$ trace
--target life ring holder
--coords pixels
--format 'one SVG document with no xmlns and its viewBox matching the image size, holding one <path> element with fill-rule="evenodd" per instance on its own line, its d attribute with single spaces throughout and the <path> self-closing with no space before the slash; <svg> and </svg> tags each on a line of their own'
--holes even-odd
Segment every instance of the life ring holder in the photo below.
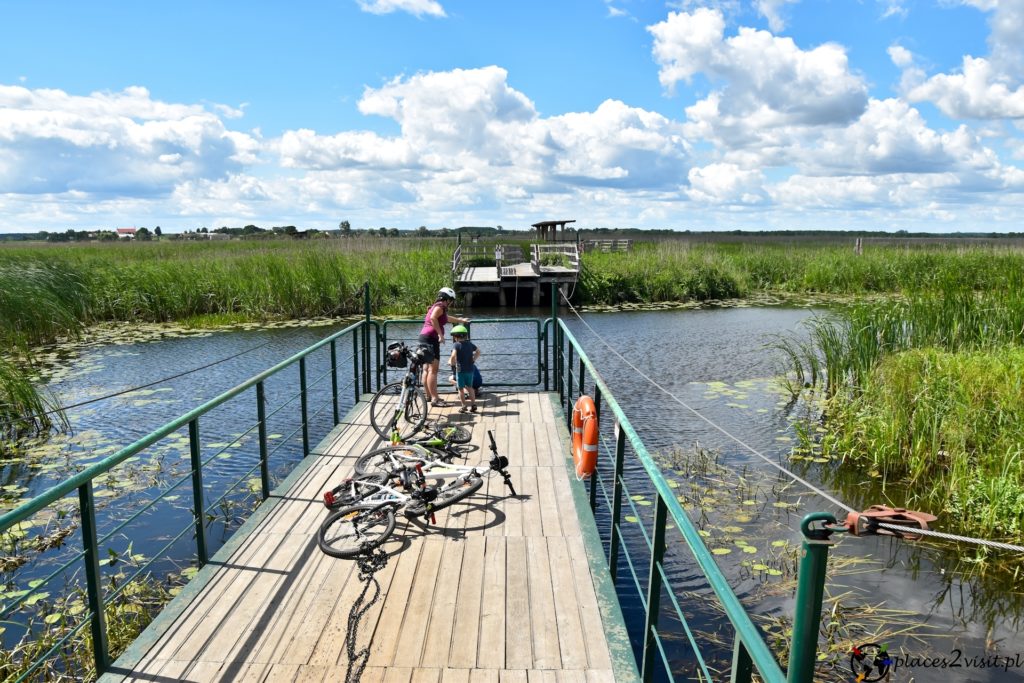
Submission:
<svg viewBox="0 0 1024 683">
<path fill-rule="evenodd" d="M 590 476 L 596 469 L 598 453 L 598 438 L 599 434 L 596 407 L 592 398 L 587 395 L 581 395 L 575 403 L 572 414 L 573 431 L 572 436 L 572 454 L 575 466 L 577 480 L 581 480 Z"/>
</svg>

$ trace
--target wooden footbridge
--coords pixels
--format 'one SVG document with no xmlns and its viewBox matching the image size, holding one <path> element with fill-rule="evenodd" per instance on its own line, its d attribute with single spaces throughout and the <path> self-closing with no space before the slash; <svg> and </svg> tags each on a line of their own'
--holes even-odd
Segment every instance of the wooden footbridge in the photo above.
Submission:
<svg viewBox="0 0 1024 683">
<path fill-rule="evenodd" d="M 519 244 L 460 244 L 453 253 L 452 268 L 455 289 L 467 306 L 472 306 L 475 294 L 498 295 L 498 306 L 507 306 L 511 302 L 535 307 L 541 305 L 541 294 L 556 285 L 566 297 L 570 294 L 580 274 L 580 254 L 576 242 L 558 242 L 545 244 L 530 244 L 528 257 Z"/>
<path fill-rule="evenodd" d="M 371 649 L 362 681 L 586 681 L 590 683 L 636 680 L 637 674 L 621 614 L 606 572 L 601 571 L 603 553 L 592 522 L 581 524 L 587 501 L 580 488 L 572 486 L 566 465 L 566 428 L 558 418 L 558 395 L 538 393 L 490 393 L 482 400 L 478 414 L 459 415 L 454 408 L 436 408 L 432 418 L 451 412 L 474 430 L 474 454 L 485 460 L 484 433 L 491 429 L 508 457 L 518 496 L 512 498 L 496 476 L 473 498 L 438 513 L 435 526 L 403 521 L 385 547 L 390 557 L 386 568 L 378 574 L 382 596 L 361 619 L 354 651 Z M 349 661 L 346 637 L 350 609 L 363 587 L 355 563 L 326 556 L 316 547 L 316 529 L 326 514 L 320 495 L 350 474 L 355 457 L 382 444 L 370 425 L 363 401 L 317 449 L 216 557 L 134 645 L 111 666 L 106 681 L 344 680 Z"/>
<path fill-rule="evenodd" d="M 493 430 L 501 454 L 507 456 L 518 496 L 510 496 L 497 476 L 475 495 L 445 510 L 430 526 L 403 521 L 385 547 L 390 560 L 377 574 L 379 596 L 359 578 L 356 563 L 322 554 L 315 534 L 326 513 L 320 496 L 350 473 L 355 458 L 380 444 L 366 417 L 367 399 L 389 380 L 382 352 L 388 342 L 402 337 L 401 321 L 373 320 L 367 284 L 365 317 L 203 404 L 0 516 L 0 541 L 13 532 L 26 548 L 54 518 L 79 522 L 63 546 L 35 546 L 59 556 L 44 570 L 11 574 L 0 601 L 3 647 L 23 617 L 22 643 L 49 613 L 45 597 L 73 583 L 87 596 L 84 608 L 64 613 L 49 630 L 50 650 L 22 648 L 0 662 L 2 678 L 13 681 L 74 677 L 107 681 L 335 681 L 347 676 L 349 662 L 367 647 L 363 682 L 503 683 L 702 680 L 776 683 L 811 683 L 814 677 L 828 532 L 819 525 L 835 518 L 825 512 L 808 515 L 800 525 L 805 537 L 788 671 L 783 671 L 609 388 L 553 306 L 550 319 L 473 319 L 472 337 L 486 340 L 485 395 L 476 414 L 432 407 L 432 415 L 471 424 L 476 454 L 485 462 L 485 432 Z M 168 563 L 198 568 L 198 572 L 124 652 L 111 652 L 109 620 L 139 611 L 130 598 L 132 587 L 165 582 Z M 185 472 L 167 476 L 136 511 L 137 498 L 118 489 L 118 467 L 156 444 L 176 453 Z M 597 415 L 599 466 L 587 484 L 575 479 L 569 450 L 572 405 L 584 392 L 593 397 Z M 211 552 L 211 522 L 224 501 L 252 499 L 251 490 L 262 503 L 216 552 Z M 238 431 L 229 443 L 208 443 L 200 435 L 226 418 L 217 409 L 232 401 L 235 415 L 255 414 L 255 423 L 228 427 Z M 271 464 L 285 445 L 303 457 L 287 477 L 274 485 Z M 228 451 L 252 466 L 235 481 L 212 476 Z M 127 576 L 108 559 L 116 547 L 141 562 Z M 688 562 L 681 578 L 665 567 L 670 548 L 673 566 Z M 405 332 L 413 340 L 421 323 L 413 320 Z M 704 633 L 689 622 L 697 613 L 703 621 Z M 78 503 L 70 515 L 57 506 Z M 289 419 L 289 435 L 275 433 Z"/>
</svg>

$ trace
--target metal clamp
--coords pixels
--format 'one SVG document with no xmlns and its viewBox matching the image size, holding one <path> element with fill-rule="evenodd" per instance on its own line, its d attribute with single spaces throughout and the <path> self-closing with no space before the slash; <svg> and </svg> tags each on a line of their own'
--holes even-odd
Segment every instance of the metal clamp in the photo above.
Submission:
<svg viewBox="0 0 1024 683">
<path fill-rule="evenodd" d="M 919 540 L 922 535 L 913 533 L 915 529 L 927 530 L 929 523 L 936 521 L 937 517 L 928 513 L 908 510 L 904 508 L 893 508 L 882 505 L 874 505 L 862 512 L 850 512 L 846 519 L 847 530 L 855 536 L 880 535 L 894 536 L 910 540 Z M 879 523 L 903 527 L 908 531 L 902 531 L 879 527 Z"/>
</svg>

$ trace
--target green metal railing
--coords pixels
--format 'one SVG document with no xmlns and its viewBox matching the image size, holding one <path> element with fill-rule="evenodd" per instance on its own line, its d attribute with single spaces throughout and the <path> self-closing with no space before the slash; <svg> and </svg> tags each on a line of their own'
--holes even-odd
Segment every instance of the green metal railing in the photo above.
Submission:
<svg viewBox="0 0 1024 683">
<path fill-rule="evenodd" d="M 353 403 L 371 389 L 372 350 L 376 345 L 375 323 L 369 319 L 369 290 L 367 286 L 365 304 L 367 308 L 364 320 L 348 326 L 181 416 L 0 517 L 0 537 L 40 512 L 57 505 L 64 497 L 77 493 L 83 548 L 46 578 L 32 582 L 32 590 L 0 605 L 0 622 L 5 621 L 30 599 L 29 594 L 44 590 L 48 583 L 67 579 L 77 566 L 84 569 L 88 608 L 77 623 L 48 651 L 32 661 L 17 681 L 26 679 L 42 665 L 58 655 L 87 625 L 90 630 L 93 660 L 98 675 L 107 670 L 111 664 L 105 610 L 133 581 L 145 572 L 179 540 L 191 532 L 195 538 L 196 563 L 201 567 L 210 560 L 205 521 L 209 513 L 259 468 L 261 500 L 267 500 L 271 490 L 269 463 L 276 452 L 300 433 L 303 457 L 310 453 L 310 420 L 330 409 L 334 425 L 339 424 L 339 395 L 347 386 L 338 384 L 341 364 L 351 360 Z M 97 534 L 94 481 L 152 445 L 185 428 L 188 432 L 190 471 L 167 487 L 140 509 L 103 536 Z M 105 592 L 100 560 L 100 547 L 160 501 L 172 495 L 186 482 L 191 482 L 191 522 L 181 530 L 131 576 Z M 212 455 L 204 454 L 200 438 L 201 418 L 217 407 L 253 391 L 258 421 Z M 228 485 L 224 494 L 211 502 L 206 499 L 203 478 L 204 468 L 254 430 L 257 434 L 259 450 L 258 462 L 233 483 Z M 268 413 L 265 382 L 271 377 L 297 365 L 299 391 Z M 273 449 L 269 447 L 268 420 L 287 408 L 299 411 L 299 426 Z M 330 368 L 318 377 L 308 377 L 307 357 L 325 347 L 330 347 Z M 330 396 L 322 406 L 309 406 L 311 390 L 326 381 L 330 382 Z M 339 345 L 346 336 L 352 339 L 352 352 L 349 358 L 339 358 Z"/>
<path fill-rule="evenodd" d="M 503 387 L 537 387 L 546 381 L 548 363 L 544 321 L 533 318 L 475 318 L 466 325 L 474 342 L 481 347 L 482 359 L 479 365 L 488 385 L 499 385 Z M 384 350 L 389 342 L 398 341 L 415 344 L 422 323 L 422 319 L 390 319 L 381 324 L 377 347 Z M 382 376 L 387 368 L 378 364 L 378 384 L 384 383 Z M 504 333 L 510 328 L 517 332 L 524 327 L 524 333 L 509 336 Z M 441 372 L 447 368 L 447 357 L 442 357 L 441 362 Z M 442 356 L 451 350 L 449 346 L 442 349 Z M 491 330 L 497 329 L 497 333 L 492 335 Z"/>
<path fill-rule="evenodd" d="M 827 513 L 812 513 L 805 518 L 800 528 L 804 536 L 800 562 L 795 616 L 788 671 L 783 670 L 716 563 L 698 531 L 680 505 L 672 488 L 587 354 L 561 319 L 552 303 L 552 316 L 545 324 L 545 332 L 552 340 L 553 352 L 551 386 L 558 393 L 571 435 L 573 402 L 587 390 L 588 376 L 599 422 L 613 423 L 613 443 L 601 442 L 604 454 L 612 459 L 612 491 L 608 491 L 605 481 L 596 473 L 590 477 L 589 493 L 591 510 L 598 510 L 599 494 L 610 517 L 606 542 L 609 571 L 616 580 L 621 559 L 625 562 L 644 613 L 642 649 L 637 661 L 644 683 L 654 680 L 659 658 L 663 675 L 675 681 L 665 648 L 666 635 L 677 641 L 683 639 L 693 651 L 698 681 L 715 681 L 710 669 L 667 574 L 664 561 L 667 549 L 688 550 L 704 575 L 734 631 L 730 683 L 750 683 L 755 671 L 765 683 L 813 683 L 827 554 L 835 518 Z M 653 487 L 655 498 L 651 528 L 639 527 L 643 541 L 626 546 L 625 513 L 637 520 L 642 518 L 630 492 L 630 485 Z M 666 594 L 683 633 L 664 633 L 662 629 L 662 596 Z M 627 482 L 625 472 L 627 450 L 646 474 L 646 482 Z M 639 560 L 631 556 L 638 546 L 647 551 L 646 586 L 638 569 Z M 557 294 L 552 287 L 552 302 L 557 301 Z M 634 531 L 638 524 L 627 524 Z"/>
<path fill-rule="evenodd" d="M 65 577 L 76 565 L 84 569 L 88 609 L 77 624 L 17 680 L 24 680 L 88 626 L 96 670 L 102 674 L 111 664 L 104 610 L 129 584 L 186 534 L 195 535 L 196 561 L 200 567 L 210 561 L 205 520 L 208 512 L 259 468 L 261 496 L 265 501 L 271 490 L 269 463 L 278 449 L 300 434 L 303 456 L 310 454 L 310 421 L 328 409 L 336 426 L 340 421 L 340 392 L 351 387 L 353 403 L 386 381 L 382 352 L 390 337 L 411 341 L 419 331 L 394 330 L 396 326 L 422 324 L 417 320 L 391 320 L 380 323 L 371 319 L 369 287 L 365 286 L 363 318 L 211 400 L 0 517 L 0 535 L 71 494 L 77 494 L 83 549 L 34 587 Z M 591 477 L 590 508 L 596 510 L 600 501 L 609 512 L 608 563 L 613 580 L 617 577 L 621 558 L 629 569 L 644 616 L 640 670 L 645 681 L 653 681 L 658 664 L 669 678 L 673 677 L 666 653 L 662 598 L 666 594 L 683 632 L 670 635 L 684 638 L 693 651 L 701 680 L 714 681 L 663 565 L 668 549 L 687 548 L 704 574 L 734 630 L 731 682 L 751 682 L 754 669 L 766 683 L 810 683 L 813 677 L 824 575 L 832 516 L 824 512 L 807 516 L 801 528 L 805 537 L 799 577 L 794 637 L 787 677 L 733 591 L 651 455 L 580 344 L 558 316 L 557 293 L 552 286 L 552 313 L 550 319 L 474 319 L 478 335 L 510 350 L 484 352 L 501 357 L 503 363 L 515 355 L 535 364 L 522 382 L 497 382 L 503 386 L 540 386 L 558 393 L 571 429 L 572 400 L 591 389 L 600 421 L 614 424 L 614 444 L 604 448 L 614 462 L 610 492 L 601 477 Z M 187 427 L 190 470 L 131 517 L 103 536 L 97 534 L 93 482 L 146 448 Z M 189 482 L 192 492 L 191 522 L 131 577 L 105 593 L 100 565 L 100 546 L 158 502 Z M 213 455 L 204 454 L 200 439 L 201 418 L 217 407 L 252 391 L 255 395 L 257 422 Z M 638 543 L 627 545 L 624 505 L 639 519 L 624 473 L 628 451 L 647 475 L 639 485 L 652 487 L 656 498 L 651 529 L 640 526 L 647 555 L 646 585 L 632 555 Z M 212 461 L 255 430 L 259 447 L 258 462 L 214 502 L 205 501 L 203 472 Z M 267 411 L 266 379 L 297 366 L 299 391 L 271 411 Z M 268 420 L 285 409 L 299 412 L 299 425 L 272 450 L 269 445 Z M 308 377 L 307 360 L 311 353 L 329 346 L 330 368 L 318 377 Z M 488 338 L 481 331 L 493 326 L 528 326 L 531 334 Z M 330 395 L 320 407 L 309 405 L 311 390 L 329 380 Z M 27 593 L 0 607 L 0 622 L 29 600 Z M 339 368 L 351 361 L 351 382 L 339 387 Z M 351 340 L 351 355 L 339 358 L 339 345 L 347 335 Z"/>
</svg>

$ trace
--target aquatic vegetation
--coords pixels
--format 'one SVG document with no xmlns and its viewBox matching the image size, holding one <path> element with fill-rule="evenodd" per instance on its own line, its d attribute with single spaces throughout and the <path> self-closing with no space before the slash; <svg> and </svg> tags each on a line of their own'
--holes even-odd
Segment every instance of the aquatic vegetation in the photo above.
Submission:
<svg viewBox="0 0 1024 683">
<path fill-rule="evenodd" d="M 10 445 L 19 437 L 46 432 L 55 427 L 67 426 L 65 414 L 59 409 L 59 403 L 50 393 L 37 389 L 24 368 L 0 356 L 0 454 L 4 454 L 14 446 Z"/>
<path fill-rule="evenodd" d="M 1020 541 L 1024 536 L 1024 472 L 1021 455 L 1024 432 L 1024 296 L 1018 291 L 974 293 L 952 284 L 944 293 L 911 297 L 882 304 L 855 306 L 812 320 L 810 343 L 783 340 L 778 344 L 791 364 L 789 388 L 795 398 L 805 386 L 822 390 L 826 433 L 808 430 L 798 433 L 804 448 L 819 448 L 821 458 L 837 460 L 842 467 L 879 480 L 884 488 L 900 492 L 897 504 L 932 512 L 945 520 L 944 528 Z"/>
<path fill-rule="evenodd" d="M 83 588 L 73 587 L 56 596 L 47 591 L 31 593 L 18 609 L 20 623 L 0 622 L 0 637 L 11 637 L 13 633 L 5 633 L 5 629 L 18 629 L 22 634 L 11 647 L 0 648 L 0 679 L 36 681 L 71 680 L 96 680 L 90 628 L 76 629 L 88 615 L 88 600 Z M 118 656 L 138 637 L 159 611 L 173 596 L 175 586 L 145 573 L 129 581 L 129 572 L 146 559 L 131 552 L 130 547 L 126 553 L 109 556 L 101 562 L 106 565 L 116 565 L 121 568 L 109 577 L 109 588 L 120 592 L 105 608 L 109 649 L 112 657 Z M 0 592 L 0 599 L 23 597 L 18 591 L 14 594 Z M 32 662 L 41 660 L 41 665 L 33 671 Z"/>
</svg>

